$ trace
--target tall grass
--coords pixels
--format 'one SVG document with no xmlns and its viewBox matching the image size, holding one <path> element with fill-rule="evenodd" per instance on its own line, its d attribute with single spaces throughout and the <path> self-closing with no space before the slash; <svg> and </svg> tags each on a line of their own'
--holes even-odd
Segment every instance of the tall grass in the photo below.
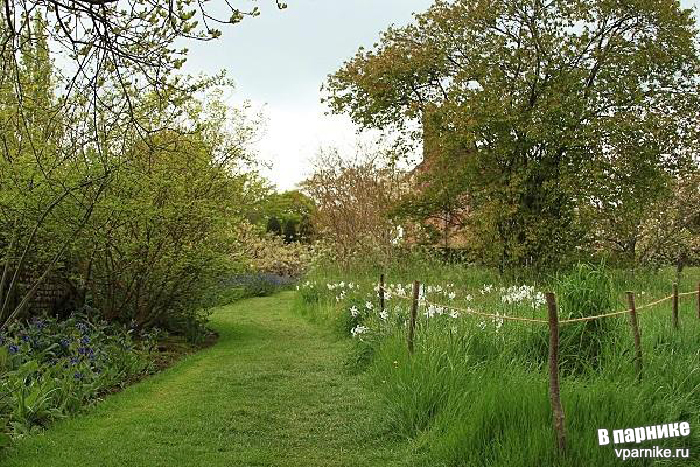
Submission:
<svg viewBox="0 0 700 467">
<path fill-rule="evenodd" d="M 700 456 L 700 322 L 696 317 L 696 303 L 691 296 L 680 301 L 681 329 L 672 329 L 670 303 L 639 313 L 644 358 L 644 374 L 638 380 L 633 361 L 634 355 L 627 315 L 562 327 L 562 397 L 569 440 L 567 452 L 562 456 L 556 453 L 548 393 L 546 366 L 546 326 L 506 322 L 501 325 L 481 317 L 463 314 L 458 320 L 443 316 L 427 319 L 421 310 L 416 333 L 415 354 L 407 354 L 402 311 L 394 320 L 380 321 L 377 333 L 362 337 L 357 346 L 371 347 L 371 363 L 367 369 L 382 403 L 382 417 L 388 428 L 399 437 L 410 439 L 415 447 L 416 465 L 445 466 L 597 466 L 620 465 L 612 449 L 659 446 L 663 448 L 688 447 L 692 456 Z M 457 304 L 505 314 L 546 318 L 543 306 L 503 302 L 500 294 L 482 293 L 486 284 L 497 288 L 530 283 L 540 290 L 556 290 L 562 319 L 582 317 L 625 308 L 624 291 L 635 290 L 640 304 L 669 295 L 676 276 L 672 270 L 630 272 L 584 266 L 557 276 L 529 276 L 527 272 L 504 277 L 489 269 L 442 264 L 425 259 L 390 264 L 384 268 L 389 282 L 408 284 L 414 278 L 428 284 L 456 284 Z M 336 323 L 346 318 L 348 304 L 324 287 L 326 282 L 350 281 L 369 292 L 376 283 L 380 267 L 359 264 L 353 271 L 340 271 L 329 265 L 308 278 L 317 281 L 313 299 L 300 292 L 297 307 L 317 321 Z M 680 422 L 691 422 L 691 436 L 633 444 L 598 446 L 597 428 L 616 429 Z M 686 459 L 664 460 L 638 459 L 625 461 L 627 465 L 694 465 Z M 680 288 L 684 291 L 696 289 L 700 270 L 690 268 L 681 279 Z M 387 305 L 394 308 L 395 298 Z"/>
</svg>

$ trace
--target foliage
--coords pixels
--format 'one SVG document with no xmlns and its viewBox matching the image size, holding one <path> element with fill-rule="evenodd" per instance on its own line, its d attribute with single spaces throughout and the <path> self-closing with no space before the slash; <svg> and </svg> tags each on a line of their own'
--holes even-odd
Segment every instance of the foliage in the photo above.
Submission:
<svg viewBox="0 0 700 467">
<path fill-rule="evenodd" d="M 287 220 L 284 225 L 283 232 L 283 236 L 286 243 L 292 243 L 297 241 L 298 235 L 296 225 L 292 220 Z"/>
<path fill-rule="evenodd" d="M 308 218 L 315 212 L 315 204 L 309 197 L 297 190 L 292 190 L 281 193 L 274 192 L 265 197 L 259 205 L 255 214 L 248 218 L 253 223 L 267 222 L 266 230 L 284 236 L 288 243 L 295 241 L 299 241 L 303 243 L 310 243 L 313 239 L 313 230 Z"/>
<path fill-rule="evenodd" d="M 638 254 L 641 263 L 658 266 L 670 263 L 676 263 L 679 273 L 686 264 L 700 264 L 700 189 L 700 175 L 695 171 L 680 177 L 671 184 L 671 196 L 656 202 L 649 210 L 648 214 L 640 228 L 640 237 Z"/>
<path fill-rule="evenodd" d="M 242 222 L 232 227 L 236 239 L 235 243 L 236 247 L 232 255 L 232 259 L 243 271 L 274 274 L 290 278 L 299 278 L 306 270 L 316 253 L 317 245 L 308 245 L 296 242 L 287 244 L 282 237 L 271 234 L 266 234 L 259 228 L 246 222 Z"/>
<path fill-rule="evenodd" d="M 348 354 L 358 368 L 370 361 L 367 372 L 382 403 L 379 412 L 386 430 L 412 442 L 414 465 L 476 466 L 491 465 L 558 465 L 570 467 L 612 464 L 615 455 L 611 448 L 600 447 L 590 427 L 627 427 L 655 425 L 664 420 L 698 420 L 700 409 L 697 398 L 699 359 L 695 337 L 700 327 L 695 316 L 697 303 L 691 299 L 681 300 L 682 329 L 674 332 L 670 325 L 670 304 L 639 314 L 644 352 L 644 376 L 638 379 L 626 315 L 604 318 L 597 327 L 562 324 L 562 369 L 561 386 L 569 443 L 565 457 L 556 454 L 547 386 L 546 357 L 532 354 L 533 344 L 546 336 L 546 324 L 521 323 L 474 315 L 463 310 L 547 320 L 542 290 L 557 290 L 561 320 L 618 310 L 626 303 L 625 290 L 636 291 L 639 305 L 667 296 L 677 275 L 670 267 L 657 271 L 629 271 L 600 266 L 580 266 L 563 275 L 512 279 L 485 268 L 438 264 L 412 257 L 381 270 L 371 263 L 358 264 L 350 271 L 329 265 L 313 270 L 299 291 L 299 307 L 305 314 L 334 327 L 337 320 L 359 319 L 351 335 L 356 345 Z M 410 304 L 410 279 L 420 279 L 424 285 L 418 314 L 413 355 L 406 350 L 406 319 Z M 376 283 L 380 271 L 386 274 L 386 315 L 379 313 Z M 685 270 L 680 283 L 681 291 L 696 290 L 698 268 Z M 700 448 L 700 438 L 692 436 L 668 441 L 669 448 Z M 352 306 L 358 297 L 371 304 L 354 316 Z M 674 459 L 670 465 L 683 465 L 688 459 Z M 649 465 L 645 460 L 631 460 L 633 465 Z M 650 447 L 653 440 L 639 447 Z"/>
<path fill-rule="evenodd" d="M 59 321 L 47 318 L 35 319 L 29 324 L 15 323 L 0 335 L 0 386 L 2 390 L 0 400 L 0 420 L 5 420 L 15 434 L 28 433 L 45 426 L 54 419 L 64 417 L 79 410 L 82 406 L 95 400 L 108 390 L 125 385 L 130 381 L 151 370 L 153 361 L 151 354 L 155 335 L 135 328 L 109 324 L 91 310 L 87 309 L 82 313 L 76 313 L 67 320 Z"/>
<path fill-rule="evenodd" d="M 301 184 L 302 191 L 316 203 L 316 209 L 311 215 L 310 219 L 315 231 L 327 244 L 331 245 L 336 258 L 345 264 L 349 264 L 351 258 L 361 255 L 368 255 L 381 260 L 390 254 L 392 243 L 398 234 L 398 230 L 390 218 L 390 214 L 401 198 L 405 187 L 402 181 L 403 173 L 392 163 L 391 154 L 368 154 L 358 157 L 355 161 L 343 158 L 337 150 L 320 153 L 316 161 L 313 175 Z"/>
<path fill-rule="evenodd" d="M 276 235 L 281 235 L 282 233 L 282 226 L 278 218 L 274 216 L 273 216 L 268 219 L 266 227 L 266 231 L 272 233 Z"/>
<path fill-rule="evenodd" d="M 228 304 L 236 300 L 254 297 L 266 297 L 272 295 L 277 292 L 291 288 L 295 281 L 288 277 L 279 275 L 272 273 L 249 273 L 234 275 L 221 282 L 220 286 L 223 291 L 219 303 L 223 305 Z"/>
<path fill-rule="evenodd" d="M 245 217 L 246 201 L 255 192 L 249 188 L 250 176 L 240 173 L 248 159 L 246 142 L 252 129 L 240 113 L 232 112 L 214 95 L 206 106 L 194 101 L 187 109 L 196 126 L 190 131 L 155 133 L 149 138 L 148 145 L 137 144 L 130 149 L 127 160 L 120 170 L 118 180 L 109 186 L 91 219 L 92 235 L 78 242 L 84 255 L 69 257 L 81 266 L 79 271 L 85 286 L 86 300 L 104 312 L 108 319 L 135 320 L 140 325 L 164 327 L 177 321 L 174 315 L 190 315 L 204 311 L 210 305 L 203 301 L 206 290 L 214 286 L 221 275 L 232 268 L 230 256 L 235 248 L 232 226 Z M 232 132 L 223 131 L 227 124 Z"/>
<path fill-rule="evenodd" d="M 217 9 L 189 0 L 165 3 L 154 0 L 129 0 L 119 3 L 109 0 L 79 0 L 69 3 L 52 0 L 41 0 L 29 3 L 15 0 L 3 0 L 0 4 L 0 40 L 2 44 L 0 84 L 13 83 L 19 74 L 18 52 L 37 40 L 37 30 L 30 33 L 31 23 L 37 15 L 47 24 L 43 32 L 55 53 L 62 57 L 62 64 L 55 78 L 63 93 L 60 108 L 64 114 L 73 115 L 76 109 L 85 109 L 88 122 L 96 121 L 103 115 L 105 126 L 74 124 L 72 128 L 96 145 L 107 143 L 104 133 L 111 125 L 117 134 L 136 119 L 133 99 L 137 96 L 155 94 L 162 105 L 174 116 L 178 115 L 180 99 L 199 89 L 203 82 L 193 83 L 177 73 L 187 59 L 186 41 L 209 41 L 220 37 L 223 32 L 214 25 L 238 23 L 247 17 L 260 14 L 259 6 L 247 11 L 222 2 Z M 24 116 L 17 121 L 24 125 L 32 122 Z M 278 8 L 287 8 L 283 2 L 276 0 Z M 30 140 L 36 144 L 42 142 L 41 137 Z"/>
<path fill-rule="evenodd" d="M 449 159 L 452 169 L 466 174 L 455 186 L 463 188 L 468 207 L 475 215 L 468 218 L 469 227 L 482 242 L 483 254 L 502 266 L 566 264 L 596 222 L 581 216 L 592 200 L 608 203 L 606 192 L 615 192 L 615 203 L 624 202 L 625 216 L 636 216 L 635 200 L 642 203 L 667 175 L 689 164 L 697 131 L 698 64 L 697 33 L 691 10 L 681 8 L 679 2 L 558 0 L 548 2 L 485 0 L 481 1 L 439 1 L 407 27 L 389 28 L 372 50 L 361 50 L 328 80 L 327 99 L 335 112 L 346 112 L 361 126 L 377 128 L 404 127 L 419 118 L 423 126 L 422 141 L 437 140 L 437 156 Z"/>
<path fill-rule="evenodd" d="M 108 320 L 137 321 L 140 325 L 169 327 L 196 326 L 209 304 L 203 299 L 222 273 L 236 267 L 232 262 L 234 240 L 232 225 L 247 217 L 266 192 L 254 169 L 249 146 L 259 123 L 245 108 L 233 110 L 224 104 L 220 94 L 228 82 L 220 77 L 195 79 L 169 76 L 177 53 L 169 48 L 148 50 L 157 44 L 168 44 L 186 28 L 195 28 L 187 4 L 171 6 L 170 14 L 180 13 L 187 18 L 164 20 L 160 6 L 146 16 L 135 3 L 132 12 L 117 10 L 111 2 L 89 4 L 85 9 L 104 8 L 99 18 L 89 16 L 79 5 L 58 5 L 49 20 L 41 12 L 54 2 L 41 2 L 21 21 L 13 13 L 26 5 L 7 1 L 0 17 L 3 48 L 0 57 L 0 153 L 0 327 L 42 311 L 65 314 L 86 304 L 101 309 Z M 95 30 L 52 28 L 52 21 L 66 21 L 70 15 L 118 28 L 78 47 L 86 52 L 76 81 L 65 81 L 64 68 L 53 67 L 50 49 L 68 44 L 54 41 L 91 37 Z M 116 40 L 132 37 L 146 22 L 152 27 L 130 46 Z M 128 74 L 123 67 L 136 56 L 141 56 L 138 69 Z M 93 69 L 97 57 L 109 59 Z M 83 85 L 95 92 L 74 92 Z M 139 73 L 154 79 L 138 82 Z"/>
<path fill-rule="evenodd" d="M 253 162 L 248 146 L 259 124 L 245 109 L 230 109 L 221 99 L 222 88 L 210 86 L 216 79 L 203 88 L 197 100 L 191 95 L 169 96 L 177 101 L 178 117 L 152 93 L 130 97 L 132 117 L 137 121 L 121 126 L 103 114 L 90 120 L 85 112 L 76 115 L 66 114 L 60 105 L 67 97 L 56 91 L 46 41 L 25 47 L 21 88 L 12 86 L 12 81 L 2 81 L 0 118 L 17 132 L 8 131 L 0 166 L 4 181 L 0 185 L 0 327 L 39 312 L 67 313 L 86 304 L 100 309 L 108 320 L 135 321 L 140 325 L 159 326 L 192 334 L 209 306 L 207 290 L 215 286 L 220 275 L 233 268 L 234 225 L 246 217 L 264 195 L 264 184 L 251 169 Z M 99 142 L 80 139 L 79 121 L 105 129 Z M 44 31 L 46 26 L 39 16 L 35 22 L 36 32 Z M 17 124 L 31 115 L 32 126 Z M 31 141 L 42 133 L 42 142 Z"/>
<path fill-rule="evenodd" d="M 424 148 L 425 161 L 414 170 L 412 181 L 414 189 L 401 200 L 394 213 L 399 218 L 408 221 L 410 235 L 414 236 L 417 242 L 440 246 L 445 249 L 468 246 L 472 250 L 484 252 L 483 246 L 479 246 L 480 239 L 475 235 L 469 236 L 467 232 L 470 217 L 469 200 L 465 195 L 467 178 L 463 166 L 455 165 L 453 161 L 438 154 L 431 154 Z"/>
<path fill-rule="evenodd" d="M 42 284 L 47 282 L 51 273 L 60 267 L 60 262 L 73 245 L 73 241 L 83 233 L 87 222 L 113 173 L 112 163 L 107 159 L 101 147 L 93 145 L 82 137 L 80 125 L 72 125 L 67 114 L 60 112 L 60 99 L 56 94 L 44 22 L 40 16 L 27 25 L 27 34 L 33 35 L 35 41 L 24 40 L 18 54 L 21 59 L 14 74 L 6 61 L 16 59 L 0 53 L 0 135 L 2 139 L 0 163 L 0 297 L 0 325 L 24 312 Z M 86 122 L 84 113 L 79 107 L 71 117 Z M 20 290 L 20 282 L 25 283 L 24 290 Z M 125 131 L 126 138 L 131 132 Z"/>
</svg>

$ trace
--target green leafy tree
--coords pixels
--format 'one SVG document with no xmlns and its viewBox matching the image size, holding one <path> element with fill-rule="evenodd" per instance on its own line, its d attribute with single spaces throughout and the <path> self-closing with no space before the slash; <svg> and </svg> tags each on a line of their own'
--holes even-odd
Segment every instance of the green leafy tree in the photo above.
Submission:
<svg viewBox="0 0 700 467">
<path fill-rule="evenodd" d="M 258 211 L 249 220 L 254 223 L 258 219 L 267 219 L 266 230 L 273 232 L 277 235 L 283 235 L 287 241 L 307 241 L 311 236 L 309 217 L 314 213 L 316 206 L 313 200 L 298 190 L 291 190 L 280 193 L 276 192 L 269 193 L 258 206 Z M 305 218 L 307 223 L 305 227 L 307 230 L 303 236 L 301 232 L 301 226 Z"/>
<path fill-rule="evenodd" d="M 246 171 L 249 158 L 245 143 L 250 137 L 250 124 L 229 125 L 231 112 L 215 95 L 206 104 L 193 100 L 186 103 L 187 119 L 180 122 L 180 128 L 152 133 L 148 141 L 136 141 L 127 152 L 117 180 L 109 185 L 90 222 L 91 233 L 78 240 L 79 248 L 68 258 L 78 271 L 85 288 L 86 301 L 102 311 L 109 319 L 126 321 L 133 320 L 141 326 L 161 326 L 175 331 L 194 321 L 211 305 L 206 299 L 222 277 L 237 266 L 229 260 L 238 247 L 234 226 L 244 220 L 249 201 L 256 202 L 247 195 L 252 175 Z M 142 110 L 149 111 L 147 101 Z"/>
<path fill-rule="evenodd" d="M 204 5 L 189 1 L 168 3 L 133 1 L 85 0 L 63 3 L 51 0 L 31 2 L 0 0 L 0 221 L 0 327 L 25 313 L 43 286 L 58 274 L 71 274 L 72 267 L 85 259 L 80 256 L 86 232 L 98 232 L 90 218 L 104 208 L 102 197 L 109 194 L 106 206 L 121 198 L 123 205 L 110 204 L 122 212 L 130 205 L 129 193 L 136 199 L 145 190 L 125 187 L 122 183 L 134 184 L 134 153 L 159 152 L 165 144 L 160 138 L 207 141 L 198 146 L 198 151 L 209 156 L 209 165 L 199 165 L 211 177 L 210 164 L 219 167 L 218 177 L 227 171 L 218 162 L 227 160 L 226 152 L 240 143 L 255 125 L 240 133 L 241 139 L 235 142 L 205 122 L 221 112 L 221 104 L 207 108 L 213 115 L 193 114 L 191 97 L 225 81 L 219 76 L 193 79 L 174 72 L 183 65 L 187 51 L 173 46 L 182 39 L 211 40 L 221 35 L 212 23 L 237 23 L 247 15 L 258 15 L 258 8 L 246 12 L 230 6 L 230 17 L 215 17 Z M 236 201 L 247 208 L 259 192 L 260 180 L 245 176 L 246 189 L 238 189 Z M 173 180 L 196 183 L 190 188 L 196 196 L 204 187 L 215 185 L 209 178 L 195 180 L 172 176 Z M 52 67 L 51 54 L 61 54 L 61 67 Z M 216 203 L 210 198 L 208 208 L 215 210 Z M 143 144 L 160 146 L 145 150 Z M 115 251 L 105 247 L 96 251 Z"/>
<path fill-rule="evenodd" d="M 307 214 L 301 217 L 302 218 L 299 224 L 299 238 L 302 243 L 310 243 L 313 238 L 315 234 L 312 222 L 310 216 Z"/>
<path fill-rule="evenodd" d="M 276 235 L 282 235 L 282 226 L 278 218 L 274 216 L 273 216 L 268 219 L 266 229 L 268 232 L 272 232 Z"/>
<path fill-rule="evenodd" d="M 348 112 L 355 122 L 367 127 L 405 126 L 419 118 L 431 133 L 440 137 L 455 168 L 465 173 L 463 185 L 475 218 L 474 227 L 487 248 L 484 254 L 497 258 L 500 266 L 526 264 L 557 265 L 585 241 L 586 228 L 581 221 L 579 208 L 600 195 L 600 185 L 591 185 L 605 161 L 637 157 L 644 166 L 670 171 L 687 157 L 689 129 L 696 129 L 698 72 L 697 33 L 691 10 L 682 9 L 677 2 L 584 0 L 440 1 L 408 27 L 388 29 L 372 51 L 361 50 L 328 80 L 327 99 L 335 112 Z"/>
<path fill-rule="evenodd" d="M 283 232 L 284 238 L 286 243 L 292 243 L 297 241 L 297 223 L 292 220 L 293 219 L 289 219 L 285 222 Z"/>
<path fill-rule="evenodd" d="M 26 311 L 39 290 L 62 265 L 62 260 L 84 228 L 111 175 L 96 147 L 87 144 L 82 145 L 67 116 L 61 112 L 59 99 L 55 95 L 55 82 L 49 55 L 48 39 L 45 34 L 46 25 L 41 15 L 35 15 L 20 35 L 19 56 L 9 57 L 6 49 L 0 56 L 0 179 L 0 293 L 0 327 Z"/>
</svg>

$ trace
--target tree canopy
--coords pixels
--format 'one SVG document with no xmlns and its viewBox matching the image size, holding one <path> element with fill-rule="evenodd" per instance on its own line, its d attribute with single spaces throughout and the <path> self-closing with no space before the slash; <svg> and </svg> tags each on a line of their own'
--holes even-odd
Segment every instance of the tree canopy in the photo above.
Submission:
<svg viewBox="0 0 700 467">
<path fill-rule="evenodd" d="M 464 194 L 470 202 L 470 226 L 492 247 L 486 252 L 501 264 L 554 263 L 585 241 L 585 229 L 580 209 L 603 199 L 610 191 L 625 190 L 630 194 L 614 201 L 627 204 L 645 200 L 639 198 L 690 166 L 697 141 L 699 67 L 697 33 L 691 10 L 681 8 L 678 1 L 646 0 L 611 1 L 607 0 L 485 0 L 448 2 L 440 0 L 425 14 L 417 15 L 412 25 L 387 30 L 372 50 L 361 50 L 328 80 L 326 98 L 335 112 L 346 112 L 362 127 L 404 126 L 417 119 L 423 122 L 423 128 L 441 140 L 439 158 L 447 158 L 453 165 L 465 168 Z M 611 177 L 617 171 L 631 176 Z"/>
</svg>

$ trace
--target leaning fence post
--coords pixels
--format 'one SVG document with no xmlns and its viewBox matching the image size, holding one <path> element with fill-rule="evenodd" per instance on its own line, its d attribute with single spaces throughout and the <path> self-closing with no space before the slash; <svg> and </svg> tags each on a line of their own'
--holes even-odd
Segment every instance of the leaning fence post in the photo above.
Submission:
<svg viewBox="0 0 700 467">
<path fill-rule="evenodd" d="M 380 313 L 383 313 L 385 310 L 385 276 L 382 272 L 382 274 L 380 274 L 379 293 L 379 297 Z"/>
<path fill-rule="evenodd" d="M 560 398 L 559 371 L 558 361 L 559 355 L 559 327 L 558 314 L 554 292 L 548 292 L 546 296 L 549 320 L 549 373 L 550 393 L 555 433 L 557 437 L 557 447 L 561 453 L 566 449 L 566 440 L 565 417 Z"/>
<path fill-rule="evenodd" d="M 643 367 L 642 352 L 638 322 L 636 310 L 636 306 L 634 293 L 630 292 L 627 292 L 630 315 L 630 323 L 636 351 L 635 365 L 639 377 L 641 377 Z"/>
<path fill-rule="evenodd" d="M 409 353 L 413 353 L 414 349 L 414 337 L 416 318 L 418 307 L 419 298 L 420 282 L 416 280 L 413 285 L 413 296 L 410 319 L 409 318 L 408 329 L 407 341 L 408 349 Z"/>
<path fill-rule="evenodd" d="M 673 286 L 672 315 L 672 322 L 674 328 L 678 328 L 678 317 L 679 299 L 678 284 L 674 282 Z"/>
</svg>

